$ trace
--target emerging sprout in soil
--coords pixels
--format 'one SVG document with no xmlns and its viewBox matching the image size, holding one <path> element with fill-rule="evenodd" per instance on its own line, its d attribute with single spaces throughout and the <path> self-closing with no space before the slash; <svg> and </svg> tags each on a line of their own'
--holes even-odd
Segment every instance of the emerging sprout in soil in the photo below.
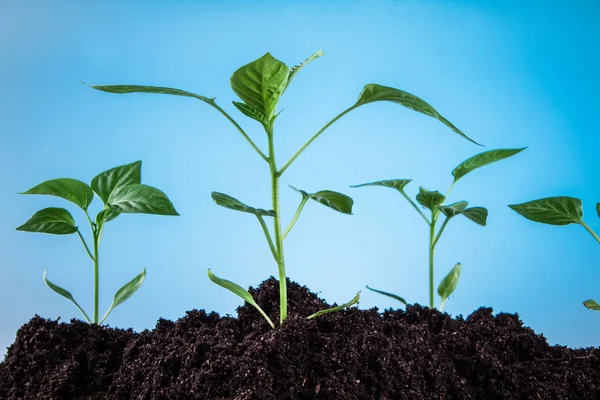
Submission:
<svg viewBox="0 0 600 400">
<path fill-rule="evenodd" d="M 539 199 L 524 203 L 511 205 L 509 207 L 526 218 L 533 221 L 546 224 L 562 226 L 572 224 L 578 224 L 582 226 L 600 243 L 600 238 L 583 219 L 582 201 L 580 199 L 566 196 L 558 196 Z M 596 311 L 600 311 L 600 304 L 593 300 L 586 300 L 583 303 L 586 308 Z M 597 214 L 600 218 L 600 203 L 596 203 L 596 210 Z"/>
<path fill-rule="evenodd" d="M 89 258 L 93 261 L 94 275 L 94 308 L 92 320 L 76 301 L 70 292 L 48 280 L 44 271 L 43 278 L 46 285 L 55 292 L 71 301 L 81 312 L 89 323 L 98 324 L 99 316 L 99 248 L 104 224 L 116 218 L 123 213 L 141 213 L 165 215 L 179 215 L 166 195 L 161 191 L 153 187 L 141 184 L 141 160 L 133 163 L 113 168 L 97 175 L 89 185 L 76 179 L 62 178 L 46 181 L 21 194 L 42 194 L 60 197 L 73 203 L 83 210 L 91 228 L 93 244 L 92 252 L 69 211 L 63 208 L 46 208 L 37 212 L 25 223 L 16 229 L 22 231 L 37 232 L 60 235 L 77 233 Z M 114 296 L 113 302 L 100 321 L 101 325 L 114 308 L 131 297 L 144 281 L 146 273 L 145 267 L 142 272 L 118 290 Z M 95 220 L 91 219 L 88 208 L 95 194 L 101 199 L 104 205 L 103 210 L 98 213 Z"/>
<path fill-rule="evenodd" d="M 435 247 L 448 223 L 455 216 L 462 215 L 479 225 L 485 226 L 488 213 L 487 209 L 480 207 L 468 207 L 468 202 L 463 200 L 450 204 L 444 203 L 455 185 L 463 176 L 478 168 L 512 156 L 520 152 L 526 148 L 517 149 L 498 149 L 480 153 L 466 160 L 457 166 L 452 172 L 454 179 L 445 196 L 437 191 L 430 191 L 420 186 L 416 199 L 419 204 L 429 210 L 429 219 L 406 193 L 403 188 L 412 180 L 400 179 L 384 180 L 356 185 L 351 187 L 380 186 L 396 189 L 411 205 L 419 214 L 427 224 L 429 228 L 429 307 L 434 308 L 434 259 Z M 460 276 L 461 264 L 457 263 L 444 278 L 439 285 L 437 291 L 441 298 L 440 312 L 448 298 L 455 290 Z M 408 303 L 401 297 L 391 293 L 366 287 L 370 290 L 394 298 L 405 305 Z M 445 218 L 438 230 L 436 232 L 436 225 L 442 213 Z"/>
<path fill-rule="evenodd" d="M 236 108 L 247 117 L 256 121 L 264 128 L 268 141 L 268 149 L 264 152 L 259 148 L 240 125 L 211 98 L 181 90 L 163 87 L 126 85 L 92 86 L 92 88 L 106 92 L 122 94 L 136 92 L 166 94 L 195 98 L 213 107 L 229 120 L 254 150 L 268 164 L 271 186 L 271 209 L 265 209 L 252 207 L 227 194 L 213 192 L 212 197 L 217 204 L 224 207 L 254 215 L 260 224 L 274 259 L 278 266 L 280 290 L 280 323 L 285 322 L 287 315 L 287 294 L 284 249 L 284 240 L 289 234 L 308 200 L 312 199 L 341 213 L 351 214 L 353 202 L 351 198 L 343 194 L 327 190 L 312 193 L 292 188 L 301 194 L 302 198 L 295 214 L 285 230 L 282 229 L 282 223 L 279 194 L 281 177 L 306 148 L 336 121 L 354 109 L 367 104 L 380 101 L 392 102 L 437 119 L 464 138 L 475 143 L 422 99 L 404 91 L 376 84 L 369 84 L 365 86 L 357 101 L 334 118 L 310 138 L 299 150 L 282 165 L 277 163 L 275 148 L 275 121 L 279 114 L 276 109 L 279 100 L 301 69 L 324 54 L 320 49 L 303 62 L 291 68 L 268 53 L 234 72 L 230 80 L 231 88 L 242 101 L 233 103 Z M 264 316 L 265 314 L 254 301 L 249 301 L 250 295 L 247 291 L 234 283 L 217 277 L 209 271 L 209 278 L 217 284 L 228 289 L 253 305 Z M 264 217 L 273 218 L 273 231 L 271 234 Z M 356 304 L 358 297 L 346 305 Z"/>
</svg>

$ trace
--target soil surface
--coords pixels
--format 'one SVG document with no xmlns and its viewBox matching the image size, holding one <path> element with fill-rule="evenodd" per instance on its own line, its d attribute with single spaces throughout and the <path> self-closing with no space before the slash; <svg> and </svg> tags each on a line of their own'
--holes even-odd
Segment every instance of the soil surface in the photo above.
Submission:
<svg viewBox="0 0 600 400">
<path fill-rule="evenodd" d="M 480 308 L 465 319 L 415 305 L 402 310 L 360 310 L 353 308 L 307 321 L 304 317 L 331 306 L 304 287 L 288 281 L 289 318 L 285 326 L 272 330 L 253 307 L 247 304 L 239 308 L 237 319 L 194 309 L 177 321 L 159 320 L 154 330 L 139 333 L 87 324 L 77 320 L 61 323 L 36 316 L 21 328 L 0 367 L 0 399 L 271 399 L 275 400 L 296 399 L 412 399 L 600 399 L 600 348 L 574 349 L 548 345 L 544 337 L 523 326 L 517 315 L 501 313 L 493 317 L 491 308 Z M 273 321 L 278 321 L 278 282 L 272 277 L 250 292 Z"/>
</svg>

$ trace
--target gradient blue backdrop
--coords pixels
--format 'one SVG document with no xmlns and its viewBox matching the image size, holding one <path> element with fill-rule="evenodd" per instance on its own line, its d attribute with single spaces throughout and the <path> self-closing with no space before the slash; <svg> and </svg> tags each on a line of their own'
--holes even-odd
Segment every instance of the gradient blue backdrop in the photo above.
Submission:
<svg viewBox="0 0 600 400">
<path fill-rule="evenodd" d="M 487 146 L 482 149 L 462 139 L 439 122 L 396 105 L 380 103 L 362 107 L 337 122 L 305 152 L 285 174 L 282 183 L 282 214 L 289 221 L 300 198 L 286 184 L 312 191 L 330 189 L 345 192 L 355 199 L 354 216 L 342 215 L 315 203 L 309 204 L 286 243 L 288 276 L 332 302 L 345 302 L 366 284 L 399 293 L 411 302 L 427 303 L 427 227 L 396 191 L 380 188 L 350 189 L 351 184 L 391 178 L 414 178 L 407 191 L 413 196 L 420 185 L 445 192 L 451 181 L 450 171 L 463 160 L 484 149 L 530 146 L 518 156 L 473 173 L 457 184 L 451 200 L 467 200 L 490 210 L 487 228 L 459 219 L 450 224 L 438 246 L 436 283 L 459 260 L 463 265 L 461 282 L 446 308 L 449 313 L 467 315 L 480 306 L 492 306 L 496 312 L 518 312 L 526 325 L 545 335 L 550 343 L 576 347 L 600 345 L 600 314 L 583 309 L 582 300 L 600 297 L 600 247 L 580 226 L 555 227 L 528 222 L 505 205 L 558 194 L 582 198 L 588 224 L 600 231 L 593 205 L 600 200 L 599 186 L 598 49 L 600 7 L 596 1 L 561 2 L 541 1 L 184 1 L 176 2 L 0 1 L 0 244 L 0 355 L 13 340 L 16 330 L 36 313 L 49 318 L 81 318 L 75 307 L 43 286 L 42 271 L 47 268 L 50 279 L 70 290 L 86 310 L 92 307 L 92 267 L 77 237 L 24 233 L 13 230 L 40 208 L 65 205 L 85 228 L 84 214 L 61 199 L 16 194 L 50 178 L 71 177 L 89 182 L 96 173 L 123 164 L 143 159 L 143 182 L 163 189 L 171 198 L 182 217 L 125 215 L 106 226 L 101 251 L 101 310 L 108 308 L 114 292 L 146 266 L 148 278 L 137 294 L 115 310 L 107 322 L 114 327 L 152 328 L 159 316 L 175 320 L 194 307 L 234 314 L 241 300 L 206 279 L 207 268 L 244 286 L 256 285 L 277 271 L 255 218 L 215 206 L 209 195 L 214 190 L 231 194 L 257 207 L 270 207 L 268 168 L 227 121 L 211 107 L 192 99 L 153 95 L 118 96 L 95 91 L 79 83 L 160 85 L 184 89 L 211 97 L 240 121 L 261 147 L 267 142 L 258 124 L 240 115 L 230 102 L 237 99 L 228 85 L 231 72 L 267 52 L 293 66 L 321 47 L 327 54 L 301 71 L 280 103 L 276 142 L 280 162 L 288 159 L 315 131 L 355 101 L 365 83 L 377 83 L 404 89 L 426 99 L 466 133 Z M 395 301 L 363 290 L 360 307 L 398 307 Z"/>
</svg>

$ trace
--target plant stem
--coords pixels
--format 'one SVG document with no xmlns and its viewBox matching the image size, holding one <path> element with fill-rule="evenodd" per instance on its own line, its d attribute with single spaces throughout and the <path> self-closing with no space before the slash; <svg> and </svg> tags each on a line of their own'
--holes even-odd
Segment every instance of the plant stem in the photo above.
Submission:
<svg viewBox="0 0 600 400">
<path fill-rule="evenodd" d="M 301 203 L 300 203 L 296 212 L 294 216 L 283 235 L 283 239 L 285 239 L 288 234 L 291 230 L 295 224 L 300 214 L 303 209 L 309 198 L 307 197 L 303 197 Z"/>
<path fill-rule="evenodd" d="M 427 218 L 419 208 L 407 195 L 402 189 L 401 191 L 400 191 L 403 196 L 413 207 L 421 216 L 425 221 L 428 225 L 430 225 L 430 221 Z"/>
<path fill-rule="evenodd" d="M 98 257 L 99 251 L 100 231 L 94 231 L 94 311 L 93 320 L 94 324 L 98 324 L 99 312 L 99 262 Z"/>
<path fill-rule="evenodd" d="M 430 308 L 434 308 L 434 252 L 435 244 L 434 240 L 435 236 L 435 224 L 436 222 L 432 212 L 432 221 L 430 225 L 429 240 L 429 304 Z"/>
<path fill-rule="evenodd" d="M 278 257 L 276 249 L 274 246 L 270 233 L 262 216 L 261 215 L 257 215 L 257 219 L 258 219 L 260 223 L 264 233 L 267 240 L 272 253 L 275 260 L 276 262 L 278 259 Z"/>
<path fill-rule="evenodd" d="M 446 217 L 446 218 L 442 224 L 433 243 L 433 246 L 435 246 L 440 238 L 442 233 L 448 222 L 450 218 Z"/>
<path fill-rule="evenodd" d="M 600 244 L 600 237 L 585 223 L 582 219 L 581 224 Z"/>
<path fill-rule="evenodd" d="M 79 230 L 76 231 L 87 253 L 90 258 L 94 261 L 94 257 L 91 253 L 87 244 L 85 240 L 81 234 Z"/>
</svg>

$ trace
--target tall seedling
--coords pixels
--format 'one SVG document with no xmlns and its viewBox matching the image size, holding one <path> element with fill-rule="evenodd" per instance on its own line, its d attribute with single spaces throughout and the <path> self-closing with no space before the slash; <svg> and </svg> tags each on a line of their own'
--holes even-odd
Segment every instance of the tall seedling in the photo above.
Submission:
<svg viewBox="0 0 600 400">
<path fill-rule="evenodd" d="M 258 122 L 264 128 L 268 141 L 268 148 L 265 153 L 259 148 L 240 125 L 211 98 L 178 89 L 150 86 L 125 85 L 91 86 L 95 89 L 118 94 L 138 92 L 175 95 L 195 98 L 213 107 L 229 120 L 255 151 L 268 164 L 271 186 L 271 209 L 262 209 L 249 206 L 231 196 L 213 191 L 212 196 L 216 203 L 224 207 L 254 215 L 260 224 L 274 259 L 278 266 L 280 290 L 280 323 L 285 322 L 287 315 L 287 294 L 284 249 L 284 240 L 291 230 L 306 203 L 312 199 L 339 212 L 350 214 L 353 202 L 351 198 L 343 194 L 327 190 L 311 193 L 296 189 L 302 196 L 301 201 L 293 218 L 285 230 L 282 227 L 279 190 L 281 177 L 303 151 L 329 127 L 339 119 L 354 109 L 367 104 L 380 101 L 387 101 L 401 105 L 439 120 L 465 139 L 474 142 L 440 114 L 431 106 L 420 98 L 401 90 L 375 84 L 369 84 L 365 86 L 357 101 L 334 118 L 316 133 L 290 158 L 281 166 L 276 162 L 275 141 L 275 122 L 278 115 L 276 109 L 278 101 L 302 68 L 325 53 L 319 50 L 302 63 L 291 68 L 268 53 L 234 72 L 230 80 L 232 89 L 242 101 L 234 101 L 233 105 L 245 116 Z M 209 279 L 235 293 L 258 309 L 262 316 L 267 316 L 252 299 L 251 295 L 237 284 L 217 277 L 208 270 Z M 267 226 L 265 218 L 273 218 L 272 233 Z M 354 304 L 358 299 L 358 294 L 354 301 L 345 305 Z M 268 323 L 275 325 L 267 318 Z"/>
</svg>

